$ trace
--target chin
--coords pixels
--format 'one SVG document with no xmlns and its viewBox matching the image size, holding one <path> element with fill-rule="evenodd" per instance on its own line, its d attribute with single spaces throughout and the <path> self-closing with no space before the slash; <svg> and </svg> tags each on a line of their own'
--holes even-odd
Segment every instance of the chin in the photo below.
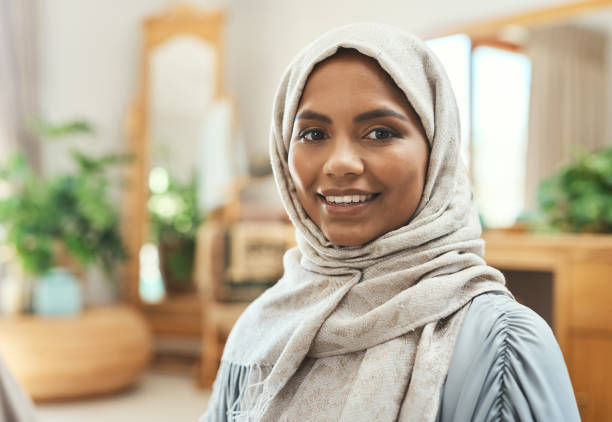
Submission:
<svg viewBox="0 0 612 422">
<path fill-rule="evenodd" d="M 328 240 L 334 244 L 340 246 L 358 246 L 363 245 L 373 240 L 376 237 L 368 236 L 364 236 L 364 233 L 324 233 Z"/>
</svg>

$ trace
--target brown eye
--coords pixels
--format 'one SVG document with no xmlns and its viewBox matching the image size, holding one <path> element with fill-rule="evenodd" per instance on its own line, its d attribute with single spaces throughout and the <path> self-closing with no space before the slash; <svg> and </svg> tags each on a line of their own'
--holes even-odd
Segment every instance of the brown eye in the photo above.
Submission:
<svg viewBox="0 0 612 422">
<path fill-rule="evenodd" d="M 367 139 L 380 140 L 385 140 L 393 137 L 397 137 L 398 135 L 396 133 L 384 128 L 378 128 L 369 132 L 366 136 Z"/>
<path fill-rule="evenodd" d="M 322 130 L 318 129 L 310 129 L 305 131 L 304 131 L 299 134 L 299 138 L 308 141 L 319 141 L 324 139 L 325 138 L 325 134 Z"/>
</svg>

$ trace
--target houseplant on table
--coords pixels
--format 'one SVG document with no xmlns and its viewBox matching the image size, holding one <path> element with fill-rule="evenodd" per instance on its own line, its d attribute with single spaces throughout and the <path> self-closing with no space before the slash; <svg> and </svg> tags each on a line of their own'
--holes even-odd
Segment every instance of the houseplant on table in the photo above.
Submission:
<svg viewBox="0 0 612 422">
<path fill-rule="evenodd" d="M 73 147 L 70 153 L 76 170 L 45 177 L 35 173 L 30 167 L 22 154 L 16 153 L 0 166 L 0 179 L 9 189 L 9 193 L 0 199 L 0 224 L 5 228 L 5 242 L 13 247 L 24 273 L 37 278 L 37 288 L 41 289 L 45 282 L 75 286 L 68 278 L 82 275 L 82 271 L 94 264 L 100 264 L 110 279 L 114 271 L 115 264 L 125 258 L 125 250 L 120 236 L 118 209 L 111 201 L 110 192 L 112 185 L 109 170 L 128 161 L 129 157 L 124 154 L 106 154 L 95 158 Z M 41 136 L 50 139 L 64 139 L 77 133 L 92 135 L 93 131 L 88 123 L 76 121 L 61 125 L 36 124 L 36 129 Z M 41 313 L 63 313 L 54 311 L 52 302 L 45 305 L 39 301 L 39 305 L 48 308 Z M 79 304 L 65 304 L 67 309 L 78 310 Z"/>
<path fill-rule="evenodd" d="M 535 231 L 559 232 L 612 233 L 612 148 L 607 148 L 593 153 L 581 152 L 575 161 L 563 167 L 540 185 L 538 192 L 539 213 L 529 221 L 530 227 Z"/>
</svg>

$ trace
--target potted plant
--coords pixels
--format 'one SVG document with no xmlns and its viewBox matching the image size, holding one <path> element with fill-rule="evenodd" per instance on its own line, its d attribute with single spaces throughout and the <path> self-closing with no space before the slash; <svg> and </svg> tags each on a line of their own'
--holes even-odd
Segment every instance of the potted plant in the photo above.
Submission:
<svg viewBox="0 0 612 422">
<path fill-rule="evenodd" d="M 538 192 L 539 213 L 530 222 L 530 226 L 534 231 L 612 233 L 612 148 L 607 148 L 597 152 L 591 153 L 582 152 L 574 162 L 561 168 L 558 172 L 541 183 Z"/>
<path fill-rule="evenodd" d="M 108 154 L 95 158 L 76 149 L 70 151 L 76 170 L 47 177 L 36 174 L 30 167 L 22 154 L 17 153 L 0 166 L 0 179 L 11 192 L 0 199 L 0 224 L 6 229 L 5 241 L 12 246 L 25 273 L 44 281 L 47 276 L 59 284 L 59 279 L 66 281 L 71 275 L 79 275 L 93 264 L 100 264 L 109 277 L 114 273 L 115 265 L 126 256 L 119 229 L 119 217 L 116 205 L 110 199 L 111 180 L 108 170 L 127 161 L 129 157 L 124 154 Z M 39 123 L 36 131 L 48 138 L 63 138 L 76 133 L 93 134 L 90 125 L 85 122 L 72 122 L 59 126 Z"/>
<path fill-rule="evenodd" d="M 158 245 L 160 258 L 160 267 L 165 288 L 168 293 L 182 293 L 194 289 L 193 276 L 197 229 L 203 220 L 197 207 L 196 188 L 195 177 L 188 182 L 181 182 L 168 174 L 167 170 L 161 167 L 157 167 L 151 170 L 150 179 L 151 196 L 148 203 L 151 225 L 151 232 L 152 240 Z"/>
</svg>

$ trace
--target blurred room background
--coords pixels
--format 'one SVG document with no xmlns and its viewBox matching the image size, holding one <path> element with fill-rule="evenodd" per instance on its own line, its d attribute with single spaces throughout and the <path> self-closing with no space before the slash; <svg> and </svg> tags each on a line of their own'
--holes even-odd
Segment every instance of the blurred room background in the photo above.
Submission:
<svg viewBox="0 0 612 422">
<path fill-rule="evenodd" d="M 612 315 L 612 118 L 612 1 L 510 0 L 351 1 L 143 0 L 118 1 L 70 0 L 0 0 L 0 395 L 9 406 L 0 412 L 0 421 L 23 404 L 17 389 L 34 400 L 36 416 L 41 422 L 196 420 L 205 410 L 226 336 L 245 306 L 282 275 L 282 254 L 294 244 L 294 233 L 277 196 L 268 161 L 267 148 L 273 96 L 282 72 L 296 53 L 319 34 L 345 23 L 372 21 L 390 23 L 423 37 L 443 62 L 454 87 L 461 116 L 463 159 L 470 171 L 487 244 L 486 261 L 503 270 L 517 299 L 539 313 L 552 326 L 566 360 L 584 421 L 612 420 L 612 394 L 606 383 L 612 372 Z"/>
</svg>

